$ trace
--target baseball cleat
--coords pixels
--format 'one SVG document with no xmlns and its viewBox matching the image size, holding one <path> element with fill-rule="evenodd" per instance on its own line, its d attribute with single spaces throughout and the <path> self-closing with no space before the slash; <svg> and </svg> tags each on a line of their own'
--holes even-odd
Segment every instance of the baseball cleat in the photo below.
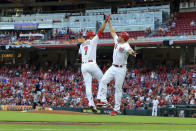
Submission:
<svg viewBox="0 0 196 131">
<path fill-rule="evenodd" d="M 97 113 L 97 109 L 95 107 L 91 106 L 90 105 L 90 109 L 91 109 L 93 113 Z"/>
<path fill-rule="evenodd" d="M 119 113 L 117 111 L 113 110 L 114 111 L 110 112 L 111 117 L 112 116 L 115 116 Z"/>
</svg>

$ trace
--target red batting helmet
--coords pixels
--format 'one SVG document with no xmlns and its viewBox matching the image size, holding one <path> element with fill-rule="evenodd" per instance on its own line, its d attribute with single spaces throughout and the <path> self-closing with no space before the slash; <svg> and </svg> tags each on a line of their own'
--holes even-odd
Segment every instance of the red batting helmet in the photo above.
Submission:
<svg viewBox="0 0 196 131">
<path fill-rule="evenodd" d="M 88 31 L 86 34 L 86 39 L 88 39 L 92 36 L 95 36 L 95 33 L 92 31 Z"/>
<path fill-rule="evenodd" d="M 130 40 L 129 39 L 129 34 L 126 32 L 122 32 L 118 35 L 121 37 L 126 41 Z"/>
</svg>

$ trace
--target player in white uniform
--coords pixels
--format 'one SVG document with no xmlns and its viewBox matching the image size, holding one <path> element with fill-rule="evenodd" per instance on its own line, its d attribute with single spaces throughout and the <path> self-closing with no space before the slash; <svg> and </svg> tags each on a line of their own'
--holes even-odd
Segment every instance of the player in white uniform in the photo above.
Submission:
<svg viewBox="0 0 196 131">
<path fill-rule="evenodd" d="M 109 18 L 108 20 L 109 24 L 109 28 L 112 36 L 114 40 L 115 46 L 114 44 L 113 57 L 113 62 L 111 67 L 107 70 L 102 78 L 100 83 L 99 86 L 99 91 L 97 97 L 97 98 L 100 102 L 96 105 L 99 106 L 105 106 L 107 103 L 106 97 L 107 91 L 107 85 L 110 81 L 114 79 L 115 81 L 115 105 L 113 111 L 109 114 L 112 115 L 117 115 L 117 114 L 120 110 L 121 101 L 122 93 L 122 87 L 126 73 L 127 69 L 126 67 L 129 54 L 134 55 L 132 56 L 136 57 L 136 54 L 130 46 L 128 42 L 129 36 L 130 35 L 126 32 L 122 32 L 118 37 L 114 30 L 112 26 Z"/>
<path fill-rule="evenodd" d="M 157 116 L 157 114 L 158 106 L 159 102 L 156 97 L 155 98 L 152 103 L 153 103 L 152 114 L 152 116 Z"/>
<path fill-rule="evenodd" d="M 101 70 L 96 63 L 96 54 L 97 46 L 99 39 L 100 38 L 102 33 L 104 30 L 109 17 L 107 17 L 103 25 L 101 26 L 96 35 L 95 35 L 93 31 L 88 31 L 86 34 L 86 41 L 80 45 L 79 54 L 81 54 L 82 58 L 82 62 L 81 69 L 84 81 L 86 88 L 86 92 L 87 98 L 89 102 L 88 104 L 90 108 L 93 112 L 97 112 L 97 110 L 93 100 L 92 87 L 92 78 L 96 78 L 100 83 L 101 77 L 102 79 L 103 74 Z"/>
</svg>

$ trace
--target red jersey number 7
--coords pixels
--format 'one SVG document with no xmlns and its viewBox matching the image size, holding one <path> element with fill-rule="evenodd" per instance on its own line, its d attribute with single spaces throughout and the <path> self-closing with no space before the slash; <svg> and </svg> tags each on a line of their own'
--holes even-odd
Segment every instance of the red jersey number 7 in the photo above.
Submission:
<svg viewBox="0 0 196 131">
<path fill-rule="evenodd" d="M 86 56 L 87 54 L 88 46 L 86 46 L 84 47 L 85 53 Z"/>
</svg>

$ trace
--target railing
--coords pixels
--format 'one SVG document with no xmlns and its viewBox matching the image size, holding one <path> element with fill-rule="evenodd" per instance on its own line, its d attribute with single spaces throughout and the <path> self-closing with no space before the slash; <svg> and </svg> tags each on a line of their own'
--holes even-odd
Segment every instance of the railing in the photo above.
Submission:
<svg viewBox="0 0 196 131">
<path fill-rule="evenodd" d="M 159 37 L 138 37 L 138 39 L 136 40 L 132 40 L 130 41 L 134 43 L 145 42 L 159 42 L 165 40 L 181 41 L 192 40 L 196 40 L 196 35 L 191 35 L 187 36 L 175 36 L 169 37 L 171 36 Z"/>
<path fill-rule="evenodd" d="M 196 40 L 196 35 L 191 35 L 189 36 L 175 36 L 169 37 L 171 36 L 159 37 L 139 37 L 136 39 L 132 39 L 132 37 L 129 41 L 129 43 L 139 43 L 154 42 L 161 42 L 165 40 L 180 41 L 195 40 Z M 103 39 L 98 42 L 101 44 L 113 43 L 113 40 L 111 39 Z"/>
<path fill-rule="evenodd" d="M 0 44 L 9 45 L 19 45 L 23 44 L 30 45 L 73 45 L 84 41 L 84 39 L 67 40 L 47 40 L 41 41 L 43 40 L 26 41 L 16 41 L 12 42 L 11 40 L 5 39 L 0 39 Z M 168 37 L 170 36 L 162 37 L 138 37 L 138 39 L 130 39 L 129 42 L 130 43 L 132 44 L 143 43 L 157 42 L 163 42 L 165 40 L 171 40 L 172 42 L 179 41 L 187 41 L 196 40 L 196 35 L 191 35 L 189 36 L 178 36 Z M 111 44 L 113 43 L 113 39 L 101 39 L 98 44 Z"/>
</svg>

